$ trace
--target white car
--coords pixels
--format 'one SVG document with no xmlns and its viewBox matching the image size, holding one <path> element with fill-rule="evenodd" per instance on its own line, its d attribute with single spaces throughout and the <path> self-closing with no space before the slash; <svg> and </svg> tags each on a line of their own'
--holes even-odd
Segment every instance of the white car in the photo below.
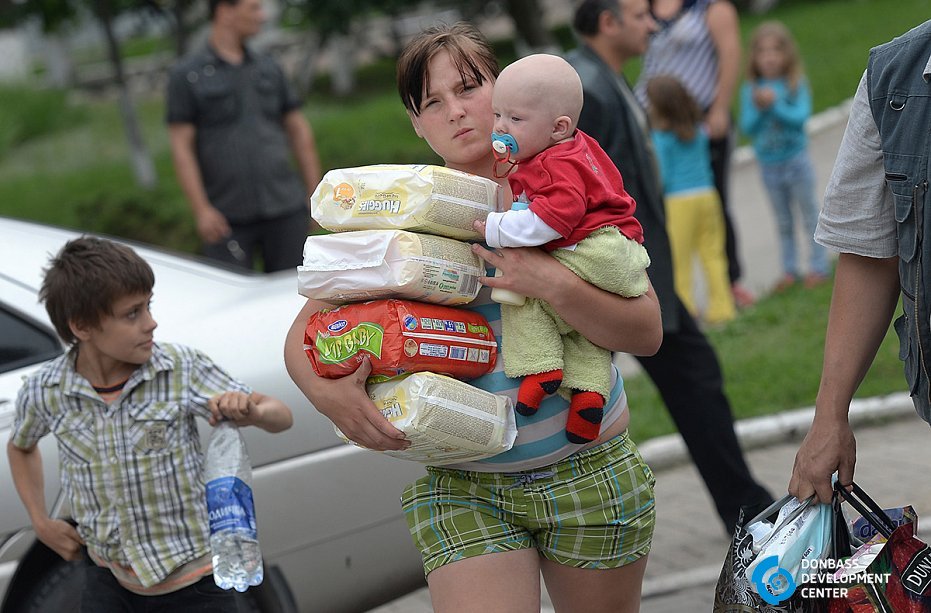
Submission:
<svg viewBox="0 0 931 613">
<path fill-rule="evenodd" d="M 153 310 L 158 325 L 156 341 L 177 342 L 199 348 L 234 375 L 256 389 L 284 399 L 294 413 L 294 426 L 286 432 L 273 435 L 252 427 L 244 430 L 254 469 L 254 488 L 260 543 L 266 567 L 264 584 L 247 592 L 248 610 L 270 613 L 363 611 L 424 585 L 420 557 L 412 544 L 398 501 L 404 485 L 424 474 L 423 466 L 342 444 L 329 421 L 317 412 L 288 377 L 282 358 L 285 333 L 302 303 L 293 271 L 262 275 L 216 267 L 198 259 L 132 245 L 151 265 L 155 274 Z M 15 399 L 23 378 L 64 350 L 37 298 L 43 268 L 64 243 L 79 233 L 0 217 L 0 441 L 6 444 L 13 418 Z M 67 564 L 37 540 L 13 484 L 5 452 L 0 459 L 0 604 L 1 613 L 36 611 L 55 613 L 76 611 L 81 582 L 80 563 Z M 59 486 L 56 443 L 50 434 L 39 443 L 44 460 L 46 501 L 53 513 L 68 518 L 68 506 Z"/>
</svg>

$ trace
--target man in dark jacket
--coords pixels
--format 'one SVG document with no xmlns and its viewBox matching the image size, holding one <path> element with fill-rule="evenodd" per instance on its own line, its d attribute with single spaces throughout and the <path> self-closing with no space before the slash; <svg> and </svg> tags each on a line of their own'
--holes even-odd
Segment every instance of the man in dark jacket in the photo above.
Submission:
<svg viewBox="0 0 931 613">
<path fill-rule="evenodd" d="M 733 532 L 741 506 L 759 507 L 772 501 L 771 495 L 754 480 L 744 459 L 735 434 L 729 402 L 723 391 L 722 373 L 713 349 L 675 292 L 669 242 L 666 232 L 662 190 L 650 142 L 646 114 L 637 101 L 621 71 L 627 61 L 643 54 L 656 25 L 650 12 L 648 0 L 584 0 L 575 12 L 574 27 L 584 43 L 566 57 L 581 76 L 584 92 L 584 104 L 578 127 L 597 140 L 620 170 L 626 189 L 637 202 L 636 216 L 643 227 L 646 247 L 653 262 L 648 270 L 662 309 L 664 342 L 655 356 L 637 358 L 660 392 L 715 503 L 717 511 L 729 533 Z"/>
</svg>

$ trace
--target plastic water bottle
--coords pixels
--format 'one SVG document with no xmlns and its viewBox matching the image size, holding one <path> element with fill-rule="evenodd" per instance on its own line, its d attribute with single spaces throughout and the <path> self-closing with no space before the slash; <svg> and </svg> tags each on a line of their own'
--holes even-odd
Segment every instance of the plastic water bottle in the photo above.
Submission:
<svg viewBox="0 0 931 613">
<path fill-rule="evenodd" d="M 206 498 L 209 521 L 214 582 L 222 589 L 233 588 L 240 592 L 246 591 L 248 587 L 262 584 L 264 571 L 261 552 L 257 538 L 256 521 L 251 484 L 252 480 L 251 467 L 245 443 L 236 425 L 225 420 L 215 427 L 209 441 L 205 458 L 204 477 L 206 484 Z"/>
<path fill-rule="evenodd" d="M 517 293 L 511 290 L 500 288 L 493 288 L 490 296 L 492 300 L 498 303 L 516 306 L 522 306 L 526 300 L 526 296 Z M 529 208 L 529 202 L 519 201 L 515 201 L 512 205 L 511 210 L 524 210 Z M 495 276 L 500 278 L 501 274 L 501 269 L 496 269 Z"/>
</svg>

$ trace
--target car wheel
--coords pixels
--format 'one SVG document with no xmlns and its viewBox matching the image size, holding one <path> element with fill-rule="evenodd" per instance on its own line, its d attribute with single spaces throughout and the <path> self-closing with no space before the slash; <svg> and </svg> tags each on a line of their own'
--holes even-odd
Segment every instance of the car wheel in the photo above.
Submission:
<svg viewBox="0 0 931 613">
<path fill-rule="evenodd" d="M 79 613 L 81 596 L 84 588 L 85 575 L 83 571 L 86 561 L 68 562 L 61 560 L 53 565 L 36 583 L 19 606 L 14 609 L 17 613 Z M 249 591 L 237 594 L 237 613 L 263 613 L 253 594 Z"/>
</svg>

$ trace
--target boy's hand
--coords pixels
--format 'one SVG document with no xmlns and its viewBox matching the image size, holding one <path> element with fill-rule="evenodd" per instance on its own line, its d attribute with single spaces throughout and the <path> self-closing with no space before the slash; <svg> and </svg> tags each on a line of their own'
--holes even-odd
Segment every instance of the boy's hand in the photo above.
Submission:
<svg viewBox="0 0 931 613">
<path fill-rule="evenodd" d="M 483 239 L 486 237 L 486 223 L 479 220 L 473 221 L 473 229 L 480 234 Z"/>
<path fill-rule="evenodd" d="M 257 417 L 252 413 L 256 410 L 256 405 L 250 394 L 236 391 L 229 391 L 217 395 L 210 399 L 208 405 L 211 412 L 210 425 L 214 426 L 225 418 L 240 425 L 251 417 Z"/>
<path fill-rule="evenodd" d="M 84 543 L 74 526 L 63 520 L 49 518 L 34 525 L 36 534 L 40 541 L 51 549 L 66 561 L 75 561 L 81 559 L 81 549 Z"/>
</svg>

